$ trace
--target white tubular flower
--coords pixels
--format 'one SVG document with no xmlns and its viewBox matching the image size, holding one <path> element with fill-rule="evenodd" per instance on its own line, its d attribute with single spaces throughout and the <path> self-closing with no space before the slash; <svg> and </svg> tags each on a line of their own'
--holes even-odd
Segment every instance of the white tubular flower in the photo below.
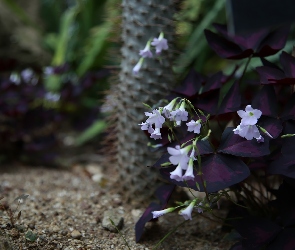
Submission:
<svg viewBox="0 0 295 250">
<path fill-rule="evenodd" d="M 153 56 L 152 52 L 150 51 L 150 47 L 151 41 L 149 40 L 146 45 L 144 49 L 142 50 L 140 50 L 139 55 L 144 58 L 152 58 Z"/>
<path fill-rule="evenodd" d="M 188 207 L 180 211 L 179 214 L 183 216 L 185 220 L 192 220 L 192 218 L 191 214 L 195 205 L 196 201 L 194 201 L 196 200 L 192 201 Z"/>
<path fill-rule="evenodd" d="M 172 112 L 174 105 L 175 107 L 176 98 L 169 103 L 169 104 L 164 107 L 163 108 L 162 115 L 163 113 L 165 117 L 169 119 L 171 116 L 171 110 Z"/>
<path fill-rule="evenodd" d="M 182 149 L 181 150 L 180 146 L 176 146 L 175 148 L 167 147 L 167 150 L 170 155 L 169 160 L 173 165 L 177 165 L 180 164 L 181 168 L 185 170 L 187 169 L 188 162 L 189 160 L 188 153 L 190 150 L 192 146 L 191 145 L 186 147 Z"/>
<path fill-rule="evenodd" d="M 185 124 L 188 126 L 188 131 L 190 132 L 194 131 L 192 132 L 199 134 L 200 132 L 201 125 L 201 121 L 200 119 L 196 121 L 192 120 L 189 122 Z"/>
<path fill-rule="evenodd" d="M 139 70 L 140 70 L 143 63 L 144 59 L 145 58 L 141 57 L 137 64 L 134 66 L 133 70 L 133 74 L 136 75 L 138 74 Z"/>
<path fill-rule="evenodd" d="M 255 125 L 260 117 L 261 117 L 262 113 L 261 111 L 257 109 L 253 109 L 251 105 L 247 105 L 245 109 L 245 111 L 241 110 L 237 111 L 238 115 L 242 118 L 241 123 L 241 124 L 246 125 Z"/>
<path fill-rule="evenodd" d="M 235 134 L 237 134 L 244 138 L 246 138 L 248 140 L 252 140 L 254 138 L 258 139 L 259 137 L 261 141 L 261 136 L 258 129 L 256 125 L 247 125 L 240 124 L 237 128 L 233 130 Z"/>
<path fill-rule="evenodd" d="M 148 131 L 150 134 L 154 132 L 154 129 L 153 129 L 151 124 L 147 122 L 142 122 L 141 124 L 137 124 L 141 126 L 141 130 L 148 130 Z"/>
<path fill-rule="evenodd" d="M 160 54 L 162 51 L 163 50 L 168 50 L 167 38 L 166 40 L 164 37 L 164 36 L 163 32 L 161 32 L 158 38 L 154 38 L 152 42 L 151 41 L 151 45 L 155 46 L 156 48 L 156 54 Z"/>
<path fill-rule="evenodd" d="M 147 122 L 151 124 L 155 124 L 155 128 L 162 128 L 162 125 L 165 121 L 165 119 L 161 114 L 159 110 L 153 110 L 152 113 L 146 112 L 145 111 L 145 115 L 149 117 L 146 121 Z"/>
<path fill-rule="evenodd" d="M 180 127 L 181 121 L 187 121 L 188 119 L 188 113 L 185 109 L 185 102 L 183 102 L 180 107 L 180 108 L 176 110 L 171 112 L 171 116 L 170 120 L 173 116 L 173 120 L 175 120 L 178 127 L 179 125 Z"/>
<path fill-rule="evenodd" d="M 190 180 L 194 180 L 195 178 L 193 171 L 193 160 L 194 162 L 193 158 L 190 158 L 189 163 L 187 169 L 185 173 L 182 177 L 182 180 L 186 180 L 186 181 Z"/>
<path fill-rule="evenodd" d="M 180 164 L 178 164 L 178 165 L 174 171 L 170 172 L 170 179 L 173 179 L 177 181 L 181 181 L 183 180 L 182 177 L 182 168 Z"/>
<path fill-rule="evenodd" d="M 160 131 L 160 128 L 155 128 L 155 129 L 152 133 L 150 137 L 151 138 L 156 139 L 154 140 L 161 139 L 162 139 Z"/>
<path fill-rule="evenodd" d="M 175 208 L 168 208 L 166 209 L 157 211 L 153 211 L 151 212 L 153 215 L 153 219 L 157 218 L 161 216 L 171 212 L 175 210 Z"/>
</svg>

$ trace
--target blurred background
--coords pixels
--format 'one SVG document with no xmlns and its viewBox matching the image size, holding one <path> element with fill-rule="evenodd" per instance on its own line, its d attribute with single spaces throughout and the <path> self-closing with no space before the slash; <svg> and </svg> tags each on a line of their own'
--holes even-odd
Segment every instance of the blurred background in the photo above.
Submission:
<svg viewBox="0 0 295 250">
<path fill-rule="evenodd" d="M 57 165 L 68 166 L 75 161 L 86 160 L 93 154 L 93 158 L 101 145 L 107 126 L 105 120 L 109 110 L 103 105 L 103 101 L 107 94 L 110 84 L 114 84 L 116 80 L 115 76 L 120 66 L 120 0 L 32 0 L 28 1 L 20 0 L 0 0 L 0 160 L 0 164 L 13 161 L 19 161 L 32 164 Z M 226 74 L 232 71 L 236 62 L 219 58 L 208 46 L 203 32 L 204 28 L 211 28 L 212 23 L 226 23 L 225 0 L 184 0 L 178 2 L 178 11 L 175 17 L 177 34 L 174 41 L 177 46 L 178 59 L 175 63 L 175 70 L 178 74 L 180 81 L 192 66 L 196 71 L 209 74 L 222 69 Z M 287 45 L 290 49 L 294 41 L 290 40 Z M 255 59 L 250 63 L 254 65 L 259 62 Z M 277 61 L 277 55 L 269 59 Z"/>
</svg>

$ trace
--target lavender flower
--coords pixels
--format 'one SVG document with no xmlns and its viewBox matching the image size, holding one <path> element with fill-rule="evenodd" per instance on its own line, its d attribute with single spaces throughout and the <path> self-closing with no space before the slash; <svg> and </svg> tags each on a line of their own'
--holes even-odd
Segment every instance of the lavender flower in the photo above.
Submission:
<svg viewBox="0 0 295 250">
<path fill-rule="evenodd" d="M 199 134 L 200 132 L 201 124 L 201 120 L 197 120 L 197 121 L 192 120 L 189 122 L 185 124 L 188 126 L 188 131 L 190 132 L 194 131 L 192 132 Z"/>
<path fill-rule="evenodd" d="M 196 202 L 195 200 L 193 201 L 192 201 L 188 207 L 180 211 L 179 214 L 183 216 L 185 220 L 192 220 L 192 218 L 191 214 L 193 210 L 194 206 Z"/>
<path fill-rule="evenodd" d="M 152 211 L 153 217 L 153 219 L 157 218 L 161 216 L 171 212 L 175 210 L 175 208 L 167 208 L 167 209 L 156 211 Z"/>
<path fill-rule="evenodd" d="M 155 124 L 155 127 L 158 128 L 162 128 L 162 125 L 165 121 L 165 119 L 161 114 L 159 110 L 153 110 L 152 113 L 146 112 L 145 111 L 145 115 L 149 117 L 146 121 L 146 122 L 151 124 Z"/>
<path fill-rule="evenodd" d="M 146 45 L 144 49 L 142 50 L 140 50 L 139 55 L 144 58 L 152 58 L 153 56 L 152 52 L 150 50 L 151 41 L 149 40 Z"/>
<path fill-rule="evenodd" d="M 242 118 L 241 123 L 241 124 L 246 125 L 255 125 L 260 117 L 261 117 L 262 113 L 261 111 L 257 109 L 254 109 L 250 106 L 252 105 L 247 105 L 245 109 L 245 111 L 241 110 L 237 111 L 238 115 Z"/>
<path fill-rule="evenodd" d="M 156 54 L 160 54 L 162 51 L 163 50 L 168 50 L 167 38 L 166 40 L 164 37 L 164 36 L 163 32 L 161 32 L 158 38 L 154 38 L 152 42 L 151 41 L 151 45 L 155 46 L 156 48 Z"/>
</svg>

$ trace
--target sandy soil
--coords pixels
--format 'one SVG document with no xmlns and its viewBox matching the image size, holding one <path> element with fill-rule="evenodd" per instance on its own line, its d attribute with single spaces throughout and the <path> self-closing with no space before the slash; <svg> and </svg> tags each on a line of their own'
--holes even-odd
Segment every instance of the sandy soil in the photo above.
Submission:
<svg viewBox="0 0 295 250">
<path fill-rule="evenodd" d="M 103 212 L 116 207 L 124 219 L 124 225 L 121 231 L 129 245 L 130 249 L 151 249 L 171 230 L 184 219 L 175 213 L 161 217 L 157 222 L 147 224 L 145 233 L 140 243 L 135 242 L 134 225 L 145 209 L 142 205 L 125 204 L 121 196 L 112 191 L 114 176 L 110 179 L 108 173 L 103 173 L 101 166 L 97 163 L 93 164 L 89 163 L 85 166 L 77 165 L 69 169 L 47 168 L 41 166 L 35 167 L 9 165 L 0 167 L 0 196 L 4 196 L 1 203 L 15 210 L 18 203 L 15 199 L 22 194 L 30 195 L 24 203 L 20 204 L 15 214 L 21 209 L 21 216 L 13 228 L 5 212 L 0 211 L 0 249 L 63 249 L 68 250 L 81 249 L 128 249 L 122 237 L 117 233 L 108 231 L 102 227 Z M 198 215 L 194 220 L 187 222 L 161 244 L 157 249 L 180 250 L 209 249 L 207 250 L 228 249 L 234 243 L 221 240 L 225 234 L 221 229 L 221 225 Z M 219 214 L 224 216 L 226 212 L 221 210 Z"/>
</svg>

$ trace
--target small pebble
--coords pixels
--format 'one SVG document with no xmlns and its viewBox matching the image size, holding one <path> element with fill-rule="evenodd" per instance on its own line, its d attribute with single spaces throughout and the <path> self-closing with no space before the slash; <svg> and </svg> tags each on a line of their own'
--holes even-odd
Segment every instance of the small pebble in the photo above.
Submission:
<svg viewBox="0 0 295 250">
<path fill-rule="evenodd" d="M 72 234 L 71 232 L 71 237 L 75 239 L 80 239 L 82 235 L 81 234 L 78 230 L 73 230 Z"/>
</svg>

